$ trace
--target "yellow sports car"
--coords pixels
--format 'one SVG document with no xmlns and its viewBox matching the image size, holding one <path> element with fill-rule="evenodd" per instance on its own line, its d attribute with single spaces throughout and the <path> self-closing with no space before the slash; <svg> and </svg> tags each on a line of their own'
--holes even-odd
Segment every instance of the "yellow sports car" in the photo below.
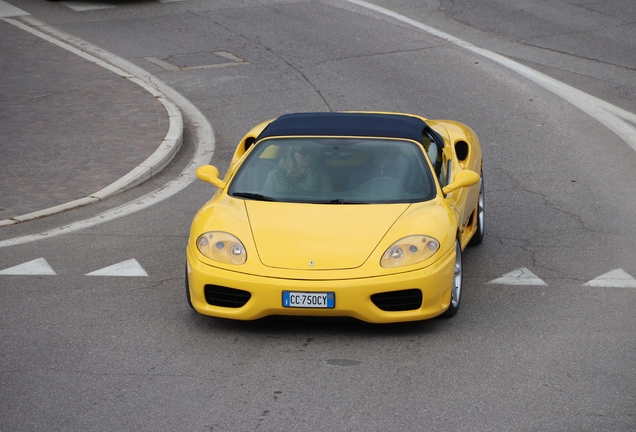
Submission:
<svg viewBox="0 0 636 432">
<path fill-rule="evenodd" d="M 195 214 L 187 247 L 186 292 L 190 306 L 203 315 L 248 321 L 271 315 L 346 316 L 374 323 L 413 321 L 439 316 L 450 317 L 458 312 L 462 290 L 462 250 L 469 244 L 480 244 L 484 235 L 484 189 L 482 177 L 482 154 L 477 136 L 469 127 L 454 121 L 429 120 L 412 114 L 369 112 L 291 113 L 255 126 L 239 143 L 223 181 L 215 167 L 208 165 L 198 168 L 197 177 L 216 186 L 216 194 Z"/>
</svg>

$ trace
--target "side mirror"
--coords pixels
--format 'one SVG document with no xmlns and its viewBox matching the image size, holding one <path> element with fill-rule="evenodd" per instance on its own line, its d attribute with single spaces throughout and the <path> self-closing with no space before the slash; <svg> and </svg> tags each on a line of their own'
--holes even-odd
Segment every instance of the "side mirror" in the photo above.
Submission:
<svg viewBox="0 0 636 432">
<path fill-rule="evenodd" d="M 473 171 L 467 170 L 462 170 L 456 174 L 453 182 L 446 186 L 442 188 L 442 192 L 446 195 L 458 189 L 465 187 L 472 186 L 480 182 L 480 175 Z"/>
<path fill-rule="evenodd" d="M 219 172 L 217 168 L 213 166 L 209 165 L 205 165 L 200 167 L 196 171 L 196 176 L 201 180 L 210 183 L 220 189 L 224 189 L 227 183 L 223 181 L 219 178 Z"/>
</svg>

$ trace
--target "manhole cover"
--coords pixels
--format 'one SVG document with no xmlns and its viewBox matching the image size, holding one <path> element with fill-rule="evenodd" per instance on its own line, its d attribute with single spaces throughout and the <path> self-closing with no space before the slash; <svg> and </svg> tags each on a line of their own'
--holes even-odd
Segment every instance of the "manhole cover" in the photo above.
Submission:
<svg viewBox="0 0 636 432">
<path fill-rule="evenodd" d="M 168 57 L 164 58 L 150 57 L 145 57 L 146 60 L 166 70 L 185 70 L 200 69 L 215 68 L 248 64 L 248 62 L 226 51 L 219 51 L 211 53 L 200 53 Z"/>
</svg>

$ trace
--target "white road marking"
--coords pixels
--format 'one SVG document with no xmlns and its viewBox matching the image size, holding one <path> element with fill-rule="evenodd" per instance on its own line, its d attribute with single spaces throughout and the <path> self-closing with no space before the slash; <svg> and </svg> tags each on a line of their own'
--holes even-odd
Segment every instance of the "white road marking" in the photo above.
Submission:
<svg viewBox="0 0 636 432">
<path fill-rule="evenodd" d="M 636 151 L 636 128 L 627 122 L 636 123 L 636 115 L 586 93 L 494 52 L 478 47 L 463 40 L 385 8 L 360 0 L 343 0 L 349 2 L 392 18 L 424 31 L 432 35 L 491 60 L 517 73 L 569 102 L 603 124 L 629 145 Z"/>
<path fill-rule="evenodd" d="M 135 258 L 134 258 L 91 272 L 86 274 L 86 276 L 114 276 L 137 277 L 148 277 L 147 273 Z"/>
<path fill-rule="evenodd" d="M 29 15 L 29 13 L 18 8 L 1 0 L 0 1 L 0 18 L 4 18 L 22 16 Z"/>
<path fill-rule="evenodd" d="M 583 286 L 600 287 L 629 288 L 636 288 L 636 279 L 627 273 L 622 269 L 615 269 L 600 276 L 584 284 Z"/>
<path fill-rule="evenodd" d="M 66 41 L 71 44 L 67 49 L 72 52 L 80 50 L 90 54 L 125 71 L 163 94 L 179 108 L 183 114 L 191 120 L 195 127 L 195 136 L 193 141 L 195 146 L 193 158 L 176 179 L 167 183 L 162 187 L 124 205 L 108 210 L 93 217 L 40 233 L 13 238 L 0 241 L 0 248 L 23 244 L 39 240 L 51 238 L 98 225 L 138 212 L 158 203 L 180 192 L 196 179 L 195 170 L 200 166 L 209 163 L 213 155 L 215 142 L 213 129 L 207 119 L 195 106 L 179 93 L 158 79 L 141 68 L 111 53 L 75 37 L 55 29 L 32 17 L 23 17 L 25 21 L 57 39 L 60 44 L 65 45 L 62 41 Z"/>
<path fill-rule="evenodd" d="M 548 286 L 545 282 L 539 278 L 528 269 L 524 267 L 513 271 L 506 274 L 501 277 L 488 282 L 490 284 L 500 284 L 504 285 L 525 286 Z"/>
<path fill-rule="evenodd" d="M 39 258 L 13 267 L 11 267 L 0 271 L 0 275 L 56 275 L 56 273 L 50 266 L 47 261 L 43 258 Z"/>
</svg>

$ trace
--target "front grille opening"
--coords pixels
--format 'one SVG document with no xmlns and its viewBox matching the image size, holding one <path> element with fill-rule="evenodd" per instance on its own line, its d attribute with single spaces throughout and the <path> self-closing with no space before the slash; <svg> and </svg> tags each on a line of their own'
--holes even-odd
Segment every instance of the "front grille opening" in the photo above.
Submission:
<svg viewBox="0 0 636 432">
<path fill-rule="evenodd" d="M 225 287 L 213 285 L 205 285 L 204 290 L 205 299 L 209 305 L 231 308 L 239 308 L 245 305 L 251 297 L 250 293 L 246 291 Z"/>
<path fill-rule="evenodd" d="M 401 311 L 415 310 L 420 308 L 422 304 L 422 292 L 418 289 L 405 290 L 388 292 L 375 294 L 371 296 L 372 302 L 381 310 L 390 312 Z"/>
</svg>

